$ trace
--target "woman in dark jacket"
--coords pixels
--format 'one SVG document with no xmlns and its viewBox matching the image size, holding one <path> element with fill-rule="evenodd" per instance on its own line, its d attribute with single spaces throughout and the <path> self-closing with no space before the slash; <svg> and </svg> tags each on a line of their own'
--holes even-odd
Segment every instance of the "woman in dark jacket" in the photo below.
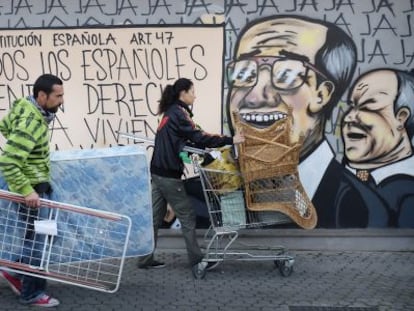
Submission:
<svg viewBox="0 0 414 311">
<path fill-rule="evenodd" d="M 159 106 L 158 114 L 163 116 L 156 133 L 154 149 L 150 167 L 152 180 L 152 193 L 154 238 L 156 243 L 158 229 L 161 225 L 169 204 L 180 222 L 191 266 L 197 264 L 202 260 L 203 256 L 198 244 L 195 231 L 196 223 L 195 212 L 191 205 L 190 199 L 185 191 L 182 179 L 184 165 L 179 155 L 187 143 L 194 143 L 198 148 L 216 147 L 244 142 L 244 137 L 238 133 L 233 137 L 206 133 L 198 128 L 192 119 L 192 113 L 189 106 L 193 105 L 195 99 L 194 86 L 191 80 L 184 78 L 180 78 L 172 85 L 167 85 L 162 95 Z M 139 259 L 139 268 L 163 268 L 165 264 L 154 259 L 153 253 Z"/>
</svg>

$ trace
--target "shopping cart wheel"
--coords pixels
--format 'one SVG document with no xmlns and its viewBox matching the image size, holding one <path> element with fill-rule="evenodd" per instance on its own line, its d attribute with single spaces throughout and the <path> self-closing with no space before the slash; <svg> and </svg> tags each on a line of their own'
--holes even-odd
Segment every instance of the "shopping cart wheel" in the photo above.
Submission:
<svg viewBox="0 0 414 311">
<path fill-rule="evenodd" d="M 193 275 L 195 279 L 203 279 L 205 277 L 206 273 L 206 264 L 202 262 L 200 262 L 192 267 L 192 269 Z"/>
<path fill-rule="evenodd" d="M 291 275 L 293 271 L 293 266 L 294 260 L 292 259 L 290 260 L 281 260 L 277 261 L 276 259 L 275 264 L 277 268 L 278 266 L 279 271 L 282 276 L 287 277 Z"/>
</svg>

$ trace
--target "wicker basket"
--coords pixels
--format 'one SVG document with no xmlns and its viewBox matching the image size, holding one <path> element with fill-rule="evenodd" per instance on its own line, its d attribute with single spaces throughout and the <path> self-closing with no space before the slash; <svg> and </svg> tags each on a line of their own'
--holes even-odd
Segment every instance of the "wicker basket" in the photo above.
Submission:
<svg viewBox="0 0 414 311">
<path fill-rule="evenodd" d="M 234 113 L 235 126 L 245 135 L 245 142 L 239 145 L 239 163 L 244 182 L 246 207 L 252 211 L 279 211 L 288 216 L 300 226 L 307 229 L 315 228 L 317 221 L 316 212 L 300 182 L 298 173 L 299 155 L 303 137 L 296 141 L 292 139 L 291 133 L 292 115 L 290 109 L 286 118 L 275 122 L 272 126 L 265 129 L 255 128 L 240 120 L 238 113 Z"/>
</svg>

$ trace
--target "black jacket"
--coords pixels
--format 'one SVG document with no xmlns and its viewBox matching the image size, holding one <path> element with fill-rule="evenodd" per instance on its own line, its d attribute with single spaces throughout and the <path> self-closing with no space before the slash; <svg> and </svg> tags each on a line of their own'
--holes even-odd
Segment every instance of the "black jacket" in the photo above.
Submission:
<svg viewBox="0 0 414 311">
<path fill-rule="evenodd" d="M 184 169 L 184 165 L 179 155 L 185 145 L 193 143 L 195 147 L 201 148 L 210 147 L 210 148 L 233 144 L 233 138 L 227 136 L 210 134 L 203 131 L 191 120 L 192 113 L 186 104 L 180 101 L 176 101 L 164 114 L 162 119 L 157 129 L 153 154 L 150 167 L 151 173 L 159 176 L 175 178 L 181 178 Z"/>
</svg>

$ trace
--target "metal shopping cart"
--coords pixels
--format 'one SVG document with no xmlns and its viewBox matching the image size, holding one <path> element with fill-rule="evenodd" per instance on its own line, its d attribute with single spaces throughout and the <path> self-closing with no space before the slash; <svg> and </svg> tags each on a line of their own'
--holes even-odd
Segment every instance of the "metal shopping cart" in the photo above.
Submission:
<svg viewBox="0 0 414 311">
<path fill-rule="evenodd" d="M 202 166 L 201 162 L 207 156 L 215 152 L 220 153 L 220 157 L 226 157 L 231 148 L 225 147 L 220 150 L 212 150 L 208 151 L 188 146 L 185 146 L 183 150 L 193 154 L 192 158 L 195 174 L 199 173 L 211 224 L 205 235 L 207 243 L 205 255 L 202 262 L 192 268 L 194 277 L 198 279 L 204 278 L 208 267 L 212 269 L 225 260 L 262 261 L 271 260 L 279 270 L 282 276 L 290 276 L 293 271 L 294 257 L 287 255 L 284 246 L 265 247 L 249 246 L 254 252 L 236 251 L 233 247 L 238 238 L 240 229 L 257 228 L 291 222 L 290 218 L 284 214 L 273 211 L 252 211 L 245 207 L 245 190 L 240 171 L 235 166 L 232 170 L 214 168 Z M 120 136 L 137 141 L 153 144 L 154 140 L 126 133 L 118 132 Z M 245 244 L 242 249 L 247 249 Z"/>
<path fill-rule="evenodd" d="M 205 256 L 200 264 L 193 266 L 193 274 L 195 278 L 200 279 L 205 277 L 208 265 L 210 269 L 226 260 L 259 261 L 271 260 L 279 270 L 282 276 L 290 276 L 293 270 L 294 258 L 286 254 L 284 246 L 266 247 L 248 247 L 249 251 L 238 251 L 233 248 L 237 239 L 238 239 L 240 230 L 250 228 L 259 228 L 284 222 L 286 219 L 275 217 L 263 217 L 267 212 L 250 211 L 245 208 L 244 195 L 244 190 L 242 185 L 240 172 L 225 170 L 208 168 L 201 166 L 197 160 L 192 161 L 199 173 L 211 222 L 211 226 L 205 235 L 207 242 Z M 246 249 L 245 245 L 241 248 Z"/>
<path fill-rule="evenodd" d="M 20 274 L 29 275 L 105 292 L 112 293 L 116 292 L 119 287 L 127 245 L 131 228 L 131 219 L 127 216 L 49 200 L 41 199 L 42 210 L 48 213 L 38 213 L 39 209 L 30 209 L 24 206 L 24 197 L 7 191 L 0 190 L 0 266 L 5 270 Z"/>
</svg>

